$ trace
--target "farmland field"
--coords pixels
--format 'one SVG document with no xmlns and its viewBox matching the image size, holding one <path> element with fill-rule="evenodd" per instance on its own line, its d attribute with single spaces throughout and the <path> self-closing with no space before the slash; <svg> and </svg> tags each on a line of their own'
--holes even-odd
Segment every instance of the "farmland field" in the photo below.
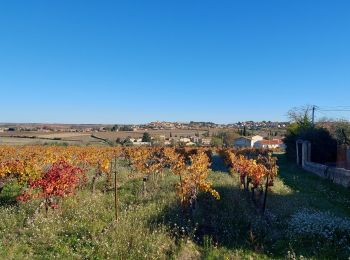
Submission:
<svg viewBox="0 0 350 260">
<path fill-rule="evenodd" d="M 61 132 L 53 133 L 49 132 L 49 133 L 40 132 L 18 131 L 8 132 L 0 133 L 0 144 L 6 145 L 18 145 L 41 144 L 51 144 L 63 142 L 68 144 L 75 145 L 80 145 L 95 144 L 102 143 L 91 137 L 91 133 L 81 133 Z"/>
<path fill-rule="evenodd" d="M 166 168 L 158 178 L 151 173 L 146 185 L 136 166 L 138 161 L 131 165 L 127 159 L 120 157 L 115 163 L 118 203 L 118 221 L 115 221 L 114 190 L 106 188 L 106 179 L 102 176 L 97 178 L 96 187 L 93 193 L 90 184 L 95 175 L 92 167 L 87 173 L 87 184 L 76 190 L 74 195 L 60 199 L 57 209 L 39 210 L 40 202 L 37 198 L 25 203 L 15 200 L 26 188 L 21 177 L 18 182 L 15 175 L 8 179 L 0 195 L 0 257 L 8 259 L 37 259 L 50 258 L 79 259 L 84 258 L 105 259 L 241 259 L 310 258 L 347 259 L 350 255 L 350 193 L 346 189 L 321 179 L 296 167 L 294 164 L 287 162 L 283 154 L 278 156 L 279 173 L 270 189 L 264 215 L 255 206 L 246 190 L 242 189 L 240 178 L 238 174 L 230 172 L 221 156 L 214 151 L 208 173 L 208 183 L 212 183 L 212 187 L 220 196 L 219 200 L 207 192 L 199 192 L 196 197 L 196 208 L 191 210 L 179 198 L 178 188 L 179 177 Z M 67 153 L 81 153 L 80 148 L 53 148 L 55 154 L 62 153 L 68 159 Z M 95 165 L 101 148 L 88 148 L 92 156 L 86 161 Z M 129 150 L 131 160 L 140 155 L 134 150 Z M 22 154 L 29 153 L 26 149 Z M 99 162 L 99 166 L 106 167 Z"/>
<path fill-rule="evenodd" d="M 69 144 L 76 145 L 101 144 L 106 144 L 91 137 L 91 135 L 98 136 L 96 137 L 107 139 L 110 141 L 115 142 L 118 137 L 123 139 L 128 137 L 135 138 L 139 138 L 143 136 L 144 130 L 139 131 L 130 131 L 108 132 L 42 132 L 20 131 L 6 132 L 0 133 L 0 144 L 14 144 L 18 145 L 25 144 L 37 144 L 50 143 L 65 142 Z M 172 135 L 174 137 L 183 137 L 194 136 L 196 133 L 201 135 L 207 131 L 201 130 L 185 130 L 176 129 L 174 130 L 146 130 L 152 136 L 158 136 L 163 135 L 168 138 Z M 212 129 L 209 131 L 211 135 L 219 130 L 216 129 Z"/>
</svg>

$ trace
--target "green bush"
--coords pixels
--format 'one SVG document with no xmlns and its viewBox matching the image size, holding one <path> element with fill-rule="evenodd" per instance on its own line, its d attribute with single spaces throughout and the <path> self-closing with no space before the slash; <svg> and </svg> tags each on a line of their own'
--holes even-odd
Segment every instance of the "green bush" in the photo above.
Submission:
<svg viewBox="0 0 350 260">
<path fill-rule="evenodd" d="M 287 156 L 289 160 L 295 161 L 296 157 L 296 141 L 299 139 L 310 141 L 311 145 L 311 159 L 313 162 L 325 164 L 326 163 L 333 163 L 336 161 L 337 147 L 337 142 L 331 135 L 327 129 L 318 127 L 314 127 L 309 125 L 305 126 L 295 123 L 288 128 L 286 137 L 284 138 L 284 142 L 287 146 L 286 150 Z"/>
</svg>

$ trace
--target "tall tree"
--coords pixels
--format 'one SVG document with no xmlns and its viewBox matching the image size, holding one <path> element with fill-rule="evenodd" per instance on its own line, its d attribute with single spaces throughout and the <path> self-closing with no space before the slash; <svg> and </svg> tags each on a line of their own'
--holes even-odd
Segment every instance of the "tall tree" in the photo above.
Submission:
<svg viewBox="0 0 350 260">
<path fill-rule="evenodd" d="M 305 106 L 292 108 L 293 109 L 289 110 L 287 114 L 292 124 L 293 123 L 298 124 L 300 127 L 305 128 L 312 126 L 312 106 L 308 105 Z"/>
<path fill-rule="evenodd" d="M 145 132 L 143 133 L 142 142 L 151 142 L 151 137 L 149 133 Z"/>
</svg>

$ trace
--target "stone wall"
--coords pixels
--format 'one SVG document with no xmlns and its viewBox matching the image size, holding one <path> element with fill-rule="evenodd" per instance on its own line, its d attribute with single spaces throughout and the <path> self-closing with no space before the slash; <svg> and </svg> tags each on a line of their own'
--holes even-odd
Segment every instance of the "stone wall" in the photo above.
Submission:
<svg viewBox="0 0 350 260">
<path fill-rule="evenodd" d="M 302 166 L 302 168 L 317 175 L 321 177 L 329 180 L 335 183 L 343 186 L 350 189 L 350 170 L 338 167 L 332 167 L 317 163 L 311 162 L 311 155 L 312 149 L 310 142 L 302 140 L 298 140 L 296 143 L 297 155 L 297 164 Z M 347 154 L 349 150 L 346 150 L 346 162 L 348 159 L 348 154 Z"/>
<path fill-rule="evenodd" d="M 311 172 L 323 178 L 328 179 L 333 182 L 337 184 L 341 185 L 347 188 L 350 188 L 350 170 L 348 170 L 341 168 L 329 167 L 325 165 L 320 164 L 306 161 L 307 162 L 304 162 L 303 168 L 307 171 Z"/>
</svg>

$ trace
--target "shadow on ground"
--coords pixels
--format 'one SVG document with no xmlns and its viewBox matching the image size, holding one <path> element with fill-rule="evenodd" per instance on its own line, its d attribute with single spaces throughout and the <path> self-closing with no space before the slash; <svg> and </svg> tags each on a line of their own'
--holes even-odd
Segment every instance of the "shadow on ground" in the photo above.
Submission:
<svg viewBox="0 0 350 260">
<path fill-rule="evenodd" d="M 211 169 L 214 171 L 227 172 L 228 174 L 229 170 L 228 168 L 225 164 L 223 159 L 220 155 L 216 154 L 212 155 Z"/>
<path fill-rule="evenodd" d="M 0 194 L 0 206 L 11 206 L 16 204 L 17 203 L 16 198 L 19 194 L 20 196 L 20 187 L 17 183 L 16 181 L 12 180 L 7 183 L 1 191 Z"/>
<path fill-rule="evenodd" d="M 279 184 L 283 187 L 276 191 L 268 194 L 266 215 L 262 215 L 253 204 L 248 194 L 240 189 L 237 181 L 230 181 L 229 177 L 226 172 L 215 172 L 216 179 L 214 188 L 218 191 L 221 197 L 218 201 L 206 194 L 201 194 L 198 198 L 198 206 L 192 213 L 188 211 L 184 212 L 179 204 L 169 205 L 151 221 L 151 227 L 155 224 L 162 224 L 166 226 L 175 238 L 189 237 L 202 248 L 209 239 L 218 248 L 225 248 L 225 250 L 246 250 L 251 252 L 260 253 L 270 257 L 284 258 L 292 247 L 295 252 L 305 256 L 327 258 L 344 255 L 346 253 L 337 251 L 332 244 L 315 249 L 316 239 L 307 238 L 310 243 L 302 243 L 291 239 L 288 232 L 288 227 L 291 216 L 303 208 L 311 208 L 316 210 L 337 212 L 337 206 L 332 206 L 330 201 L 325 201 L 321 196 L 313 197 L 309 189 L 315 189 L 320 185 L 326 185 L 323 191 L 330 192 L 334 189 L 338 190 L 338 187 L 329 186 L 313 176 L 305 176 L 305 172 L 286 162 L 282 155 L 281 159 L 281 172 Z M 212 166 L 213 170 L 223 169 L 219 158 L 214 156 Z M 289 192 L 283 192 L 282 188 L 291 190 Z M 298 182 L 306 182 L 304 185 Z M 346 197 L 350 195 L 341 194 Z"/>
<path fill-rule="evenodd" d="M 228 250 L 245 250 L 257 253 L 261 253 L 276 257 L 284 257 L 289 248 L 284 226 L 285 222 L 281 223 L 278 217 L 274 217 L 272 212 L 268 212 L 267 216 L 262 216 L 251 201 L 250 196 L 236 186 L 232 185 L 214 186 L 221 196 L 220 200 L 216 200 L 206 194 L 201 194 L 198 198 L 198 205 L 192 214 L 188 211 L 184 212 L 179 204 L 168 205 L 156 218 L 151 220 L 150 226 L 161 224 L 166 225 L 172 234 L 177 239 L 184 237 L 189 237 L 200 246 L 204 246 L 208 239 L 215 245 L 222 247 Z M 274 194 L 270 194 L 269 198 L 271 202 L 285 205 L 291 199 L 290 196 L 281 196 Z M 226 173 L 216 173 L 218 174 L 227 175 Z"/>
</svg>

